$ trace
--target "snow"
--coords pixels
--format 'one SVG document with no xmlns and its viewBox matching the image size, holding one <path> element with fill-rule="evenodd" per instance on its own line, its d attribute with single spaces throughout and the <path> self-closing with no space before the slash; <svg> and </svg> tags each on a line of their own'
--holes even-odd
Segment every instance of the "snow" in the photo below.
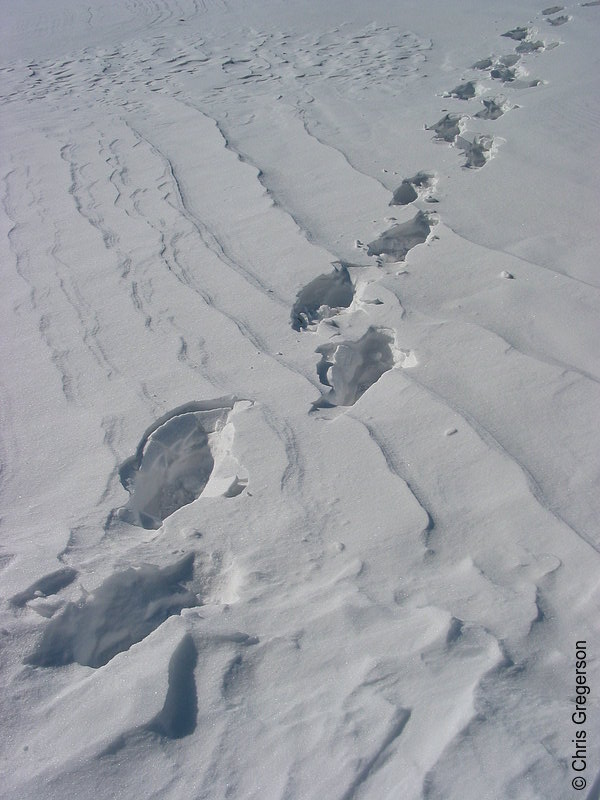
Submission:
<svg viewBox="0 0 600 800">
<path fill-rule="evenodd" d="M 571 787 L 574 776 L 585 776 L 589 798 L 597 797 L 600 772 L 598 749 L 600 498 L 600 329 L 600 162 L 597 157 L 600 8 L 596 2 L 541 8 L 533 2 L 464 0 L 459 8 L 427 0 L 283 3 L 276 0 L 135 0 L 120 4 L 4 0 L 0 69 L 2 213 L 0 452 L 1 778 L 6 798 L 227 798 L 309 800 L 501 800 L 587 796 Z M 586 641 L 588 763 L 584 772 L 573 771 L 576 642 Z"/>
</svg>

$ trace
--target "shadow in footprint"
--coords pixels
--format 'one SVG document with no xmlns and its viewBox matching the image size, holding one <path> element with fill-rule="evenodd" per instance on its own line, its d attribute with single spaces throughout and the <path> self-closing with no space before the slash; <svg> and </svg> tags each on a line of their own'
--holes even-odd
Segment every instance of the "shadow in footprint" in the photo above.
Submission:
<svg viewBox="0 0 600 800">
<path fill-rule="evenodd" d="M 484 109 L 473 115 L 477 118 L 492 120 L 496 120 L 504 114 L 504 110 L 500 104 L 494 100 L 490 99 L 491 100 L 483 100 Z"/>
<path fill-rule="evenodd" d="M 391 206 L 395 205 L 400 206 L 409 204 L 418 198 L 418 194 L 409 179 L 404 179 L 399 187 L 394 192 L 393 197 L 389 204 Z"/>
<path fill-rule="evenodd" d="M 10 600 L 11 605 L 21 608 L 28 602 L 36 597 L 53 595 L 72 583 L 77 575 L 77 571 L 69 567 L 64 567 L 45 576 L 36 581 L 25 590 L 13 596 Z"/>
<path fill-rule="evenodd" d="M 520 43 L 516 48 L 517 53 L 522 54 L 528 54 L 539 51 L 545 49 L 545 46 L 543 42 L 539 40 L 535 41 L 525 41 Z"/>
<path fill-rule="evenodd" d="M 387 260 L 394 262 L 403 261 L 406 255 L 413 247 L 426 241 L 431 229 L 431 225 L 426 214 L 420 210 L 414 218 L 404 223 L 397 223 L 368 245 L 367 252 L 368 256 L 385 256 Z"/>
<path fill-rule="evenodd" d="M 337 406 L 351 406 L 386 372 L 394 367 L 395 361 L 393 348 L 394 340 L 390 333 L 371 327 L 359 341 L 323 345 L 315 351 L 321 355 L 321 359 L 317 366 L 317 373 L 322 384 L 330 387 L 330 391 L 313 403 L 313 409 Z"/>
<path fill-rule="evenodd" d="M 191 636 L 187 633 L 174 652 L 170 660 L 168 670 L 168 689 L 164 705 L 158 715 L 148 724 L 147 729 L 160 735 L 172 739 L 180 739 L 194 732 L 197 722 L 198 702 L 196 684 L 194 674 L 198 657 L 197 649 Z"/>
<path fill-rule="evenodd" d="M 116 517 L 128 523 L 148 529 L 158 529 L 164 520 L 180 508 L 196 500 L 206 487 L 214 468 L 214 460 L 209 439 L 210 435 L 223 429 L 236 398 L 223 398 L 217 401 L 191 403 L 176 409 L 158 422 L 147 431 L 137 448 L 136 455 L 125 462 L 119 472 L 121 483 L 130 494 L 130 498 L 126 505 L 116 511 Z M 240 492 L 246 486 L 242 481 Z"/>
<path fill-rule="evenodd" d="M 460 122 L 461 116 L 456 114 L 452 114 L 448 113 L 436 123 L 430 126 L 426 126 L 426 130 L 433 131 L 435 132 L 435 139 L 437 139 L 452 143 L 460 133 Z"/>
<path fill-rule="evenodd" d="M 117 654 L 126 650 L 146 637 L 172 615 L 179 614 L 183 608 L 193 607 L 199 604 L 197 596 L 180 584 L 192 580 L 194 555 L 190 554 L 175 564 L 162 568 L 152 565 L 145 565 L 138 569 L 130 568 L 110 576 L 85 600 L 79 603 L 69 603 L 61 614 L 48 623 L 36 648 L 25 662 L 34 666 L 57 667 L 75 662 L 95 668 L 105 665 Z"/>
<path fill-rule="evenodd" d="M 291 314 L 291 324 L 293 329 L 297 331 L 306 329 L 313 323 L 337 313 L 340 309 L 349 307 L 354 297 L 354 288 L 346 264 L 335 264 L 333 272 L 319 276 L 312 281 L 299 292 Z"/>
<path fill-rule="evenodd" d="M 528 28 L 524 27 L 518 27 L 502 34 L 503 37 L 510 38 L 516 41 L 523 41 L 528 36 L 530 32 Z"/>
<path fill-rule="evenodd" d="M 490 77 L 496 80 L 500 80 L 505 83 L 514 81 L 516 77 L 516 73 L 514 69 L 502 66 L 498 66 L 490 71 Z"/>
<path fill-rule="evenodd" d="M 418 193 L 416 189 L 427 188 L 431 187 L 433 176 L 431 173 L 423 172 L 419 172 L 411 178 L 404 178 L 400 186 L 394 191 L 393 197 L 389 204 L 391 206 L 400 206 L 409 204 L 418 198 Z"/>
<path fill-rule="evenodd" d="M 475 135 L 472 142 L 462 138 L 457 141 L 457 147 L 465 153 L 466 157 L 465 168 L 476 169 L 483 167 L 490 158 L 493 144 L 492 137 L 480 135 Z"/>
<path fill-rule="evenodd" d="M 462 100 L 466 100 L 471 99 L 475 96 L 476 92 L 476 85 L 473 81 L 469 81 L 454 88 L 454 89 L 447 93 L 446 97 L 447 96 L 455 97 Z"/>
</svg>

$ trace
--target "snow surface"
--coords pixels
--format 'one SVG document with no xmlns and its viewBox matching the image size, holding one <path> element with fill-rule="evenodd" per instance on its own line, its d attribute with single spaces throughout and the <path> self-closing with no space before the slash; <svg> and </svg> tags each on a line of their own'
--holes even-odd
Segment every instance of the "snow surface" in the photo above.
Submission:
<svg viewBox="0 0 600 800">
<path fill-rule="evenodd" d="M 3 1 L 0 66 L 2 213 L 0 438 L 1 795 L 12 800 L 128 798 L 294 800 L 527 800 L 586 796 L 572 788 L 576 641 L 588 642 L 588 790 L 597 798 L 600 767 L 600 580 L 600 302 L 599 5 L 592 2 L 550 8 L 527 2 L 390 0 L 287 3 L 280 0 Z"/>
</svg>

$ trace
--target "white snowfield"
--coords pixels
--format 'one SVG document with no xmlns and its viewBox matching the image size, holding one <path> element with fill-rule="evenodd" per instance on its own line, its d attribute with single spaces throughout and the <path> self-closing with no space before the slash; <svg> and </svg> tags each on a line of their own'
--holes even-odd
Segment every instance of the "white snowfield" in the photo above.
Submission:
<svg viewBox="0 0 600 800">
<path fill-rule="evenodd" d="M 346 0 L 126 0 L 2 0 L 0 68 L 1 143 L 0 604 L 0 796 L 9 800 L 568 800 L 600 794 L 600 111 L 600 3 L 582 2 L 552 7 L 524 1 Z"/>
</svg>

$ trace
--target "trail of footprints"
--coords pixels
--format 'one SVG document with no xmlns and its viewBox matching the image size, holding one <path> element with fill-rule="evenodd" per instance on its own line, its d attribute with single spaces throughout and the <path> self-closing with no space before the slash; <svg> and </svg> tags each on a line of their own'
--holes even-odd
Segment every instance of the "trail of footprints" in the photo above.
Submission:
<svg viewBox="0 0 600 800">
<path fill-rule="evenodd" d="M 478 169 L 484 166 L 495 153 L 495 138 L 487 134 L 478 133 L 466 134 L 467 121 L 471 118 L 494 121 L 515 106 L 504 96 L 482 97 L 487 89 L 480 78 L 474 77 L 445 92 L 442 96 L 465 101 L 479 98 L 484 108 L 471 115 L 455 112 L 448 112 L 435 123 L 426 126 L 426 130 L 434 131 L 434 140 L 448 143 L 463 152 L 465 156 L 464 168 Z M 516 90 L 537 87 L 543 82 L 539 79 L 530 77 L 524 62 L 524 57 L 557 47 L 558 42 L 547 43 L 537 38 L 532 27 L 518 26 L 500 35 L 516 43 L 514 52 L 499 56 L 491 55 L 472 64 L 471 71 L 500 83 L 509 90 Z M 559 13 L 565 10 L 563 6 L 550 6 L 541 12 L 543 19 L 552 27 L 560 26 L 570 21 L 570 16 Z M 584 2 L 581 6 L 592 5 Z"/>
<path fill-rule="evenodd" d="M 15 609 L 31 608 L 50 620 L 26 663 L 39 667 L 58 667 L 74 662 L 98 669 L 158 628 L 167 617 L 202 603 L 202 596 L 185 585 L 194 582 L 194 552 L 165 567 L 149 565 L 117 571 L 105 580 L 93 594 L 80 601 L 67 603 L 57 615 L 60 604 L 51 599 L 75 581 L 78 572 L 66 566 L 36 581 L 9 601 Z M 203 496 L 235 497 L 245 490 L 249 478 L 231 452 L 234 430 L 231 418 L 241 404 L 252 405 L 233 396 L 210 401 L 188 403 L 166 414 L 144 433 L 134 455 L 122 464 L 118 475 L 130 498 L 127 503 L 110 514 L 106 528 L 126 524 L 156 530 L 177 510 Z M 412 367 L 417 363 L 414 353 L 398 348 L 394 330 L 372 326 L 356 341 L 342 340 L 335 317 L 351 311 L 356 299 L 356 286 L 351 273 L 365 268 L 336 262 L 331 272 L 317 277 L 299 292 L 290 315 L 293 330 L 318 334 L 323 323 L 333 338 L 315 349 L 320 358 L 315 368 L 323 391 L 310 410 L 352 406 L 387 372 L 397 366 Z M 198 652 L 191 636 L 187 635 L 174 651 L 169 668 L 169 686 L 163 709 L 146 728 L 168 738 L 180 738 L 194 732 L 197 703 L 194 673 Z M 535 38 L 530 27 L 516 27 L 501 35 L 517 43 L 514 53 L 498 57 L 492 55 L 472 64 L 472 71 L 516 89 L 535 87 L 541 81 L 528 79 L 522 58 L 553 47 Z M 419 209 L 411 220 L 393 225 L 367 245 L 356 242 L 379 267 L 403 261 L 412 248 L 427 241 L 436 220 Z M 494 152 L 494 138 L 486 134 L 466 134 L 468 115 L 448 111 L 436 123 L 426 126 L 436 141 L 448 143 L 465 153 L 464 168 L 483 168 Z M 494 122 L 513 106 L 505 97 L 482 97 L 485 88 L 475 76 L 444 95 L 465 102 L 479 97 L 483 107 L 471 117 Z M 435 204 L 436 175 L 423 171 L 403 180 L 390 199 L 390 206 L 406 206 L 419 200 Z M 562 6 L 551 6 L 540 12 L 550 26 L 560 26 L 570 21 Z M 208 59 L 204 57 L 175 64 L 178 69 L 194 69 Z M 66 61 L 54 76 L 57 82 L 71 78 Z M 43 82 L 32 66 L 35 87 Z M 581 6 L 600 6 L 600 0 L 594 0 Z M 419 49 L 411 41 L 411 54 Z"/>
<path fill-rule="evenodd" d="M 371 327 L 358 341 L 336 341 L 319 346 L 315 352 L 321 356 L 316 368 L 320 383 L 325 387 L 320 398 L 313 403 L 313 409 L 352 406 L 385 373 L 399 364 L 404 367 L 415 366 L 416 359 L 413 353 L 401 350 L 396 345 L 394 332 Z M 299 293 L 292 312 L 292 325 L 295 330 L 317 331 L 319 322 L 326 321 L 335 328 L 334 317 L 352 306 L 353 288 L 347 265 L 338 265 L 330 275 L 323 275 L 311 282 Z M 515 52 L 498 57 L 491 56 L 474 63 L 471 68 L 475 72 L 487 72 L 491 80 L 498 80 L 518 88 L 531 88 L 542 83 L 537 79 L 529 79 L 521 62 L 524 56 L 554 47 L 535 38 L 531 27 L 516 27 L 501 35 L 516 42 Z M 381 266 L 403 261 L 412 248 L 427 241 L 434 221 L 430 215 L 420 210 L 409 221 L 394 224 L 365 247 L 361 241 L 356 243 Z M 465 159 L 463 166 L 468 169 L 482 169 L 495 152 L 494 136 L 482 133 L 466 134 L 466 114 L 447 112 L 436 123 L 426 126 L 426 130 L 433 131 L 435 140 L 448 143 L 463 152 Z M 479 97 L 483 106 L 472 118 L 494 122 L 513 106 L 505 97 L 481 97 L 485 89 L 478 79 L 464 81 L 443 96 L 465 101 Z M 404 206 L 422 198 L 427 203 L 437 202 L 434 194 L 435 176 L 423 170 L 411 178 L 405 178 L 394 192 L 390 205 Z M 560 5 L 542 10 L 542 15 L 554 26 L 563 24 L 570 18 L 551 16 L 564 10 Z"/>
</svg>

